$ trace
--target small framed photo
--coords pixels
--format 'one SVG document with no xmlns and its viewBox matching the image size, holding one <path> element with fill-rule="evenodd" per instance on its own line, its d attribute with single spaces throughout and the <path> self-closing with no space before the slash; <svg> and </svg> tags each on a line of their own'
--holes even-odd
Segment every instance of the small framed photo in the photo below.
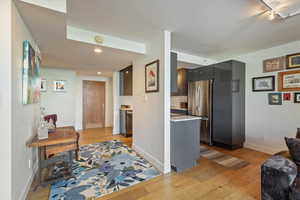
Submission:
<svg viewBox="0 0 300 200">
<path fill-rule="evenodd" d="M 40 91 L 42 92 L 46 92 L 47 90 L 47 83 L 46 79 L 41 79 L 41 86 Z"/>
<path fill-rule="evenodd" d="M 286 56 L 287 68 L 287 69 L 291 69 L 300 68 L 300 53 L 295 53 L 297 54 L 291 54 Z"/>
<path fill-rule="evenodd" d="M 286 101 L 290 101 L 291 99 L 291 93 L 283 93 L 283 100 Z"/>
<path fill-rule="evenodd" d="M 66 92 L 66 87 L 65 89 L 66 83 L 66 81 L 64 80 L 55 80 L 54 82 L 53 80 L 54 87 L 54 91 L 57 92 Z"/>
<path fill-rule="evenodd" d="M 282 93 L 269 93 L 268 96 L 269 105 L 282 105 Z"/>
<path fill-rule="evenodd" d="M 252 91 L 255 92 L 272 91 L 276 90 L 275 89 L 275 76 L 266 76 L 264 77 L 256 77 L 252 79 Z"/>
<path fill-rule="evenodd" d="M 286 61 L 286 60 L 285 56 L 281 57 L 280 57 L 268 59 L 263 61 L 263 72 L 265 73 L 269 72 L 280 71 L 285 69 Z"/>
<path fill-rule="evenodd" d="M 300 93 L 294 93 L 294 103 L 300 103 Z"/>
<path fill-rule="evenodd" d="M 157 92 L 159 91 L 159 60 L 157 60 L 155 61 L 150 63 L 145 66 L 145 91 L 146 93 Z"/>
</svg>

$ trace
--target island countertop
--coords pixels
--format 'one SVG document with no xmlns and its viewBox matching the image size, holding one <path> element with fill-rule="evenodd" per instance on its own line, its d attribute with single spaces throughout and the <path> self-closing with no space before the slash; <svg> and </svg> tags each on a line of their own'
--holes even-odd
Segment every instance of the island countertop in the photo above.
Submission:
<svg viewBox="0 0 300 200">
<path fill-rule="evenodd" d="M 187 121 L 192 120 L 199 120 L 203 119 L 202 117 L 187 115 L 172 114 L 171 117 L 171 122 Z"/>
</svg>

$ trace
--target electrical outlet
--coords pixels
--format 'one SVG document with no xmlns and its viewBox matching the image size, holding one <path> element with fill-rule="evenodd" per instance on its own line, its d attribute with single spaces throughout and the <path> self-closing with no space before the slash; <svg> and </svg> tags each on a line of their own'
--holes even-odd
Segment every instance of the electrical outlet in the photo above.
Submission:
<svg viewBox="0 0 300 200">
<path fill-rule="evenodd" d="M 28 165 L 29 169 L 31 169 L 32 163 L 30 159 L 28 161 Z"/>
</svg>

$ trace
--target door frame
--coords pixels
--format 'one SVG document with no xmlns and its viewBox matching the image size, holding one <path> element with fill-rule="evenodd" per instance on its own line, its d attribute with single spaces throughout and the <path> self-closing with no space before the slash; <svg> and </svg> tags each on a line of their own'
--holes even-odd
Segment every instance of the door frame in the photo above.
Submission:
<svg viewBox="0 0 300 200">
<path fill-rule="evenodd" d="M 103 107 L 104 115 L 104 119 L 103 117 L 104 122 L 104 126 L 103 129 L 106 125 L 106 82 L 104 81 L 85 80 L 82 80 L 82 127 L 84 131 L 86 128 L 86 122 L 85 111 L 86 93 L 86 89 L 85 87 L 88 82 L 92 82 L 103 83 L 104 85 L 104 109 Z"/>
</svg>

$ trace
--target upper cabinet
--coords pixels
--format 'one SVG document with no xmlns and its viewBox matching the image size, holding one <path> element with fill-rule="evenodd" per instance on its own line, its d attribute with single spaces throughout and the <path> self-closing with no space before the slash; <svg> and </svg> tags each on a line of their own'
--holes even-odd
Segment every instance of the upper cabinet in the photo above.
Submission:
<svg viewBox="0 0 300 200">
<path fill-rule="evenodd" d="M 133 68 L 134 67 L 130 66 L 126 68 L 121 70 L 120 73 L 120 96 L 132 96 L 133 94 Z"/>
<path fill-rule="evenodd" d="M 172 96 L 187 96 L 188 94 L 188 74 L 189 70 L 187 69 L 181 68 L 183 69 L 177 69 L 177 92 L 172 93 Z"/>
</svg>

